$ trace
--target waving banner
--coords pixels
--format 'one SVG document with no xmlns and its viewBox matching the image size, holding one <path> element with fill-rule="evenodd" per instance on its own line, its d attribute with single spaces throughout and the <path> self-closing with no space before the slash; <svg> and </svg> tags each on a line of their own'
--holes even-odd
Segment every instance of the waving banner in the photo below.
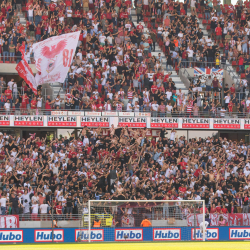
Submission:
<svg viewBox="0 0 250 250">
<path fill-rule="evenodd" d="M 25 60 L 21 60 L 17 65 L 15 69 L 16 69 L 20 77 L 22 77 L 32 90 L 35 94 L 36 96 L 37 94 L 37 85 L 35 81 L 35 78 L 31 69 L 28 64 Z"/>
<path fill-rule="evenodd" d="M 37 96 L 37 86 L 34 75 L 33 74 L 32 70 L 28 64 L 26 60 L 24 55 L 25 51 L 25 46 L 23 43 L 22 46 L 20 46 L 19 50 L 22 54 L 22 59 L 17 65 L 15 69 L 16 69 L 20 77 L 22 77 L 25 81 L 30 87 Z"/>
<path fill-rule="evenodd" d="M 33 50 L 35 59 L 35 63 L 36 67 L 39 72 L 37 73 L 35 78 L 38 86 L 45 83 L 56 82 L 61 82 L 63 83 L 65 79 L 73 58 L 74 56 L 79 37 L 80 31 L 75 32 L 49 38 L 33 45 Z"/>
</svg>

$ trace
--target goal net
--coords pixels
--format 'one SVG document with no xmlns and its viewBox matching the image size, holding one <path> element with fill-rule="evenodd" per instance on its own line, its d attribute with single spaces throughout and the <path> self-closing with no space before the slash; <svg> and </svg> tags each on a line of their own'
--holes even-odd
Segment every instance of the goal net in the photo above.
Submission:
<svg viewBox="0 0 250 250">
<path fill-rule="evenodd" d="M 84 213 L 82 219 L 82 225 L 79 229 L 77 236 L 78 236 L 78 242 L 116 241 L 182 241 L 205 240 L 205 226 L 205 212 L 205 204 L 203 200 L 147 200 L 90 200 L 88 203 L 87 213 Z"/>
</svg>

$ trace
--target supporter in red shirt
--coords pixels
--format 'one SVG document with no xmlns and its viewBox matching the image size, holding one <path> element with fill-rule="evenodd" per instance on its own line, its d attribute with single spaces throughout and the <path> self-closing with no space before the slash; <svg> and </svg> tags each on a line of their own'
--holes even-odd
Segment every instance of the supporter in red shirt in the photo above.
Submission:
<svg viewBox="0 0 250 250">
<path fill-rule="evenodd" d="M 60 201 L 56 207 L 56 214 L 59 216 L 63 215 L 62 214 L 62 202 Z"/>
<path fill-rule="evenodd" d="M 151 87 L 151 92 L 154 94 L 158 88 L 155 81 L 154 83 L 153 81 L 153 85 Z"/>
<path fill-rule="evenodd" d="M 5 89 L 5 94 L 6 98 L 10 101 L 10 106 L 12 107 L 13 96 L 12 95 L 12 89 L 11 91 L 9 86 L 8 85 L 6 91 Z"/>
<path fill-rule="evenodd" d="M 229 213 L 228 209 L 225 207 L 225 204 L 223 204 L 223 208 L 221 209 L 221 213 L 225 213 L 223 214 Z"/>
<path fill-rule="evenodd" d="M 25 110 L 26 110 L 27 106 L 28 102 L 29 104 L 29 99 L 26 93 L 24 93 L 24 95 L 22 97 L 22 104 L 21 108 Z"/>
<path fill-rule="evenodd" d="M 182 185 L 181 183 L 181 186 L 179 188 L 179 192 L 184 193 L 185 193 L 187 189 L 186 188 L 183 183 Z"/>
<path fill-rule="evenodd" d="M 35 112 L 35 111 L 37 107 L 37 101 L 35 96 L 31 101 L 31 110 L 34 110 L 32 112 L 34 116 Z"/>
<path fill-rule="evenodd" d="M 234 82 L 230 88 L 230 92 L 232 96 L 235 92 L 236 93 L 235 85 Z"/>
<path fill-rule="evenodd" d="M 217 212 L 214 202 L 212 206 L 210 209 L 210 213 L 212 214 Z"/>
<path fill-rule="evenodd" d="M 222 29 L 219 24 L 218 25 L 215 29 L 216 36 L 216 40 L 220 42 L 222 41 Z"/>
<path fill-rule="evenodd" d="M 186 15 L 186 11 L 182 8 L 181 7 L 180 14 L 182 15 Z"/>
</svg>

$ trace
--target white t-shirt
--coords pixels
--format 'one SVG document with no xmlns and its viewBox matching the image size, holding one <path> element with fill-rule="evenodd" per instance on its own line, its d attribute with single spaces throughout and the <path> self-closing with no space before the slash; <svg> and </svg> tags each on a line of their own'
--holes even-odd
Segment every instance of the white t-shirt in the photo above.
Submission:
<svg viewBox="0 0 250 250">
<path fill-rule="evenodd" d="M 47 212 L 48 204 L 42 204 L 41 206 L 40 204 L 41 214 L 47 214 Z"/>
<path fill-rule="evenodd" d="M 153 110 L 154 111 L 158 111 L 158 109 L 159 105 L 157 104 L 152 104 L 151 106 Z"/>
<path fill-rule="evenodd" d="M 29 17 L 33 17 L 33 9 L 29 9 L 28 11 L 28 15 Z"/>
<path fill-rule="evenodd" d="M 7 101 L 4 105 L 7 111 L 11 110 L 10 109 L 10 103 L 7 103 Z"/>
<path fill-rule="evenodd" d="M 70 9 L 68 9 L 67 12 L 67 17 L 72 17 L 72 13 L 74 12 Z"/>
<path fill-rule="evenodd" d="M 231 98 L 230 96 L 226 96 L 225 99 L 225 103 L 229 103 Z"/>
<path fill-rule="evenodd" d="M 32 207 L 32 214 L 38 214 L 38 204 L 33 204 Z"/>
<path fill-rule="evenodd" d="M 220 113 L 221 117 L 225 117 L 225 113 L 226 111 L 223 107 L 220 111 Z"/>
<path fill-rule="evenodd" d="M 192 49 L 188 49 L 187 51 L 188 55 L 188 57 L 193 57 L 193 50 Z"/>
<path fill-rule="evenodd" d="M 10 81 L 9 80 L 8 85 L 10 88 L 11 91 L 12 89 L 12 85 L 13 87 L 14 82 Z"/>
<path fill-rule="evenodd" d="M 100 43 L 105 43 L 106 36 L 99 36 L 99 39 Z"/>
<path fill-rule="evenodd" d="M 170 140 L 174 141 L 175 139 L 175 132 L 171 132 L 170 136 Z"/>
<path fill-rule="evenodd" d="M 217 190 L 216 192 L 218 195 L 218 197 L 222 197 L 221 196 L 224 192 L 221 190 Z"/>
<path fill-rule="evenodd" d="M 6 203 L 7 199 L 3 197 L 0 199 L 0 205 L 1 203 L 0 207 L 6 207 Z"/>
<path fill-rule="evenodd" d="M 200 223 L 200 229 L 202 233 L 203 230 L 203 222 Z M 209 222 L 206 221 L 204 222 L 205 226 L 204 224 L 206 230 L 207 226 L 208 228 Z"/>
</svg>

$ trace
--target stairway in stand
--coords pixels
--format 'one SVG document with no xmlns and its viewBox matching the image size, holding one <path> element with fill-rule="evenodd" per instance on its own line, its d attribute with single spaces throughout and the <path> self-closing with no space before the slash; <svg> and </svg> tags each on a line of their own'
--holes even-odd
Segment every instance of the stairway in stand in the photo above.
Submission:
<svg viewBox="0 0 250 250">
<path fill-rule="evenodd" d="M 188 94 L 188 90 L 181 80 L 181 79 L 176 71 L 174 69 L 170 72 L 172 72 L 172 75 L 170 76 L 175 83 L 175 85 L 177 89 L 181 89 L 184 94 Z M 162 67 L 164 70 L 164 74 L 165 76 L 168 72 L 166 69 L 166 59 L 165 55 L 160 47 L 158 43 L 156 43 L 155 50 L 155 52 L 151 52 L 151 55 L 156 57 L 160 53 L 162 57 Z M 132 11 L 132 20 L 134 24 L 135 28 L 138 25 L 137 20 L 136 10 L 134 8 Z M 144 29 L 144 34 L 146 38 L 148 35 L 149 29 L 148 29 L 146 24 L 145 24 L 142 19 L 141 24 L 143 25 Z"/>
</svg>

